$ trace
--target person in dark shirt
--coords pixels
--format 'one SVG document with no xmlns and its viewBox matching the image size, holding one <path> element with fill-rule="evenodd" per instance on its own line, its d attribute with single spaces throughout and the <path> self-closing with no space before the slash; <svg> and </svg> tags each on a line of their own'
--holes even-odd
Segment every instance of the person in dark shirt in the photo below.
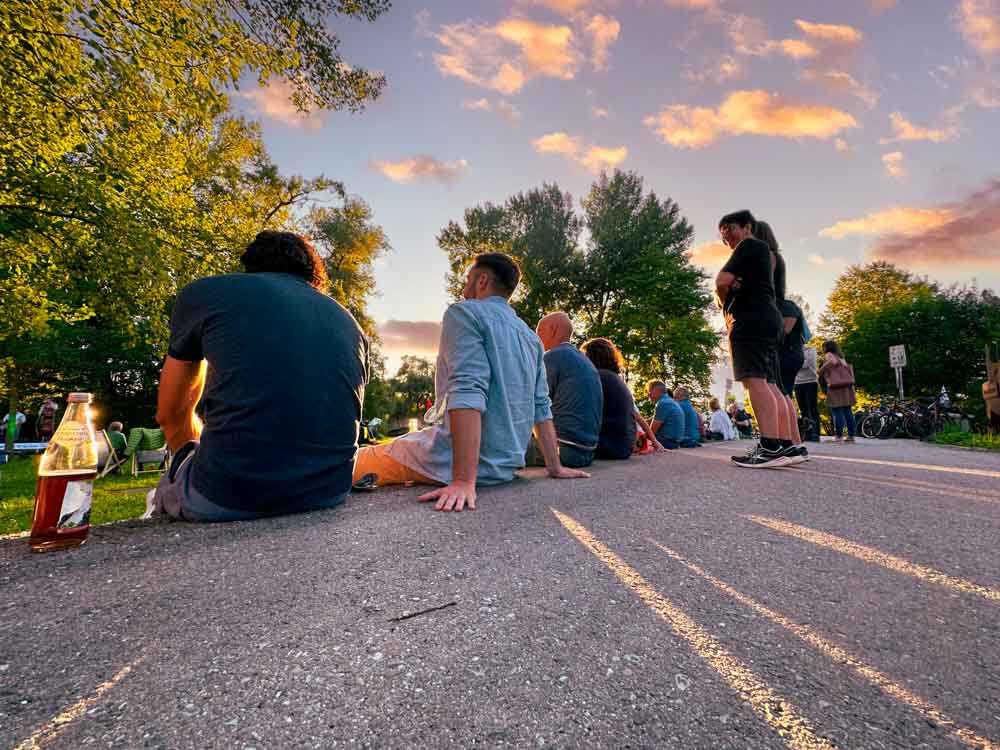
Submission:
<svg viewBox="0 0 1000 750">
<path fill-rule="evenodd" d="M 683 448 L 700 447 L 702 438 L 701 431 L 701 420 L 696 410 L 690 400 L 690 395 L 687 389 L 681 385 L 673 389 L 673 397 L 681 409 L 684 419 L 683 439 L 679 445 Z"/>
<path fill-rule="evenodd" d="M 649 425 L 639 412 L 631 392 L 621 375 L 624 363 L 621 353 L 611 341 L 605 338 L 593 338 L 581 345 L 581 350 L 597 369 L 603 393 L 603 411 L 596 457 L 605 460 L 627 460 L 634 452 L 638 428 L 642 429 L 653 449 L 658 452 L 665 450 L 657 440 Z"/>
<path fill-rule="evenodd" d="M 741 381 L 749 395 L 760 427 L 761 441 L 746 456 L 733 456 L 733 462 L 738 466 L 748 468 L 780 467 L 799 462 L 799 454 L 788 433 L 785 397 L 776 384 L 779 377 L 778 347 L 783 337 L 783 320 L 776 304 L 774 281 L 775 260 L 769 246 L 753 236 L 755 219 L 748 210 L 725 215 L 718 223 L 722 239 L 734 251 L 716 278 L 716 295 L 726 321 L 735 380 Z"/>
<path fill-rule="evenodd" d="M 260 232 L 241 257 L 247 272 L 198 279 L 180 291 L 173 307 L 169 347 L 160 382 L 157 416 L 175 460 L 155 490 L 153 502 L 158 512 L 189 521 L 232 521 L 333 507 L 343 502 L 351 487 L 365 384 L 368 378 L 369 342 L 350 313 L 325 293 L 327 278 L 321 257 L 305 239 L 292 233 L 269 231 Z M 289 429 L 289 415 L 309 414 Z M 203 400 L 204 426 L 194 411 Z"/>
<path fill-rule="evenodd" d="M 804 335 L 805 323 L 804 316 L 798 305 L 786 298 L 786 264 L 781 254 L 779 244 L 771 227 L 766 221 L 757 221 L 754 235 L 767 244 L 775 259 L 774 277 L 776 302 L 783 319 L 783 334 L 778 349 L 778 385 L 784 397 L 784 404 L 779 404 L 784 415 L 786 433 L 799 458 L 808 458 L 808 452 L 803 443 L 799 432 L 796 408 L 791 398 L 794 391 L 795 376 L 801 368 L 804 361 Z"/>
<path fill-rule="evenodd" d="M 573 332 L 572 322 L 565 312 L 554 312 L 543 317 L 535 329 L 545 351 L 544 361 L 554 423 L 559 445 L 560 460 L 564 466 L 580 468 L 591 465 L 598 445 L 603 406 L 603 396 L 600 378 L 596 369 L 583 353 L 570 343 Z M 526 466 L 544 466 L 544 455 L 533 437 L 526 455 Z"/>
</svg>

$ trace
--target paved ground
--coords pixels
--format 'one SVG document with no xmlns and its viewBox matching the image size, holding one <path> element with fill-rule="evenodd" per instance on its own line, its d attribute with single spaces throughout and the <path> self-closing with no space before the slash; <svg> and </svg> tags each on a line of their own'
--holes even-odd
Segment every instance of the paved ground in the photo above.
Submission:
<svg viewBox="0 0 1000 750">
<path fill-rule="evenodd" d="M 0 747 L 214 748 L 383 747 L 940 748 L 997 746 L 1000 730 L 1000 457 L 897 441 L 823 446 L 805 468 L 751 473 L 725 464 L 733 444 L 597 466 L 591 481 L 559 482 L 534 477 L 481 495 L 479 511 L 444 515 L 416 503 L 414 489 L 356 497 L 337 511 L 239 525 L 129 524 L 95 529 L 86 547 L 67 553 L 31 556 L 23 539 L 0 541 Z M 406 619 L 407 613 L 445 608 Z"/>
</svg>

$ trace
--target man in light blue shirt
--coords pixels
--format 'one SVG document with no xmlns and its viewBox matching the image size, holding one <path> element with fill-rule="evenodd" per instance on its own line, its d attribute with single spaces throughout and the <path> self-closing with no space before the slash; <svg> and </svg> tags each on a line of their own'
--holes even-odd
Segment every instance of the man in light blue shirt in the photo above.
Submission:
<svg viewBox="0 0 1000 750">
<path fill-rule="evenodd" d="M 437 500 L 436 510 L 475 509 L 477 483 L 485 485 L 511 482 L 517 469 L 524 467 L 524 457 L 533 429 L 551 478 L 587 477 L 587 473 L 562 466 L 553 423 L 541 342 L 507 303 L 520 280 L 520 270 L 512 259 L 496 252 L 478 255 L 468 273 L 462 301 L 449 307 L 444 316 L 435 376 L 435 405 L 424 418 L 433 425 L 402 437 L 389 444 L 360 448 L 355 466 L 354 481 L 374 473 L 379 485 L 409 483 L 446 485 L 420 496 L 421 501 Z"/>
<path fill-rule="evenodd" d="M 673 390 L 673 398 L 681 408 L 684 420 L 683 438 L 681 442 L 681 448 L 701 447 L 701 421 L 696 410 L 690 400 L 690 395 L 686 388 L 678 386 Z"/>
<path fill-rule="evenodd" d="M 647 385 L 647 393 L 650 400 L 656 405 L 654 417 L 650 425 L 651 429 L 664 448 L 672 450 L 678 448 L 683 440 L 684 426 L 684 415 L 680 406 L 667 391 L 665 382 L 657 380 L 651 380 Z"/>
</svg>

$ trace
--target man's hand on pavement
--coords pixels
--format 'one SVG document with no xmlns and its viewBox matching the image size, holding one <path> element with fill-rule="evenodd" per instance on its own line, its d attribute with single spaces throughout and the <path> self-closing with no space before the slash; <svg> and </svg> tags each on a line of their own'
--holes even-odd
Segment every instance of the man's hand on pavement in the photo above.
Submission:
<svg viewBox="0 0 1000 750">
<path fill-rule="evenodd" d="M 559 479 L 590 478 L 590 474 L 584 471 L 563 466 L 560 466 L 554 469 L 550 468 L 547 474 L 552 478 Z"/>
<path fill-rule="evenodd" d="M 469 510 L 476 510 L 476 488 L 474 482 L 462 481 L 454 481 L 447 486 L 426 493 L 418 497 L 418 501 L 425 502 L 436 500 L 435 510 L 461 512 L 467 505 Z"/>
</svg>

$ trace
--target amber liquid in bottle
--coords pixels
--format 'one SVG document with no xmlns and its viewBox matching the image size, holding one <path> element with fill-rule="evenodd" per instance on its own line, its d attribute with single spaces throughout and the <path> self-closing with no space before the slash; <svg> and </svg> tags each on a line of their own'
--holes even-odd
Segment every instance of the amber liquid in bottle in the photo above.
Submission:
<svg viewBox="0 0 1000 750">
<path fill-rule="evenodd" d="M 35 504 L 29 542 L 32 551 L 45 552 L 79 546 L 85 541 L 89 533 L 92 495 L 97 471 L 97 452 L 89 405 L 92 395 L 84 393 L 74 393 L 69 396 L 68 408 L 40 463 L 36 488 Z"/>
</svg>

